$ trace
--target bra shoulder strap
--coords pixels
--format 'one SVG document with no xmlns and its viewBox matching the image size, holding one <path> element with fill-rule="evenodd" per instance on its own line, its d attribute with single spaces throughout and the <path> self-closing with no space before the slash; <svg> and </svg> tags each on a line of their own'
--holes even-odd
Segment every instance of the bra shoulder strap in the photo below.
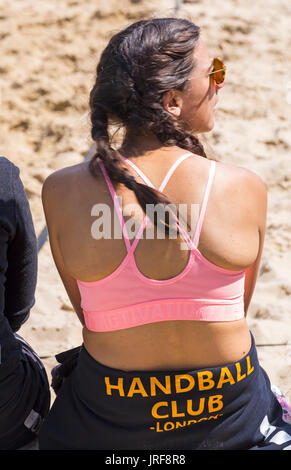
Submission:
<svg viewBox="0 0 291 470">
<path fill-rule="evenodd" d="M 196 229 L 193 240 L 194 247 L 195 245 L 196 249 L 199 243 L 200 234 L 202 227 L 203 222 L 205 215 L 206 210 L 210 192 L 211 188 L 214 179 L 215 173 L 216 163 L 213 159 L 211 162 L 208 180 L 203 199 Z"/>
</svg>

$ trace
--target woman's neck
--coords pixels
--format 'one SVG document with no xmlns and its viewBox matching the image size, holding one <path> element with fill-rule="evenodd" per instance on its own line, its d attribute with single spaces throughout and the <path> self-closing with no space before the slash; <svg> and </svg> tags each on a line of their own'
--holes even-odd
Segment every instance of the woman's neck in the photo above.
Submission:
<svg viewBox="0 0 291 470">
<path fill-rule="evenodd" d="M 164 146 L 152 132 L 148 131 L 133 131 L 127 131 L 127 132 L 121 148 L 119 148 L 119 152 L 123 155 L 127 157 L 131 157 L 144 155 L 160 149 L 164 148 Z"/>
<path fill-rule="evenodd" d="M 172 153 L 175 149 L 179 150 L 179 147 L 175 146 L 166 146 L 162 144 L 155 134 L 150 131 L 144 131 L 132 129 L 127 131 L 122 146 L 118 149 L 119 153 L 128 158 L 151 154 L 153 152 L 158 151 L 166 154 L 170 152 Z"/>
</svg>

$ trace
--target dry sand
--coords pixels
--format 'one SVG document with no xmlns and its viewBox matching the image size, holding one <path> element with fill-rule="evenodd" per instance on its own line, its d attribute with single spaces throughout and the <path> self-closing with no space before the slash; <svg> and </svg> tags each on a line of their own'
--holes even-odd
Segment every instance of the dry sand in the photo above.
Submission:
<svg viewBox="0 0 291 470">
<path fill-rule="evenodd" d="M 226 0 L 222 2 L 186 0 L 178 16 L 190 17 L 201 26 L 203 37 L 212 55 L 223 57 L 228 65 L 227 84 L 220 93 L 220 101 L 217 108 L 215 129 L 206 136 L 220 160 L 246 167 L 260 175 L 268 187 L 269 197 L 267 230 L 260 272 L 248 316 L 248 322 L 257 342 L 260 361 L 274 383 L 291 399 L 291 330 L 290 326 L 291 300 L 291 229 L 291 169 L 290 165 L 291 145 L 291 81 L 290 77 L 291 49 L 291 5 L 289 0 Z M 111 34 L 134 21 L 149 16 L 173 16 L 175 1 L 123 0 L 39 0 L 2 0 L 0 7 L 0 30 L 1 50 L 0 73 L 0 153 L 18 165 L 29 200 L 37 235 L 41 233 L 45 223 L 40 196 L 43 180 L 56 169 L 82 162 L 90 145 L 88 110 L 88 97 L 99 55 Z M 54 264 L 47 241 L 39 254 L 39 270 L 35 305 L 32 310 L 30 319 L 20 331 L 41 356 L 49 372 L 55 361 L 53 355 L 65 349 L 79 345 L 81 341 L 81 330 Z"/>
</svg>

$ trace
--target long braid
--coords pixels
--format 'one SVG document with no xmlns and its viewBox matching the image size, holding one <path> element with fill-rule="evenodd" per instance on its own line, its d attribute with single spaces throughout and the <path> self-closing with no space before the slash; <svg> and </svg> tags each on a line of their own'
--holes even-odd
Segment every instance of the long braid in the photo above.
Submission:
<svg viewBox="0 0 291 470">
<path fill-rule="evenodd" d="M 163 94 L 171 89 L 184 90 L 188 85 L 188 79 L 194 67 L 193 52 L 200 34 L 200 28 L 187 20 L 174 18 L 140 20 L 113 36 L 104 50 L 97 66 L 96 82 L 90 94 L 90 103 L 92 127 L 91 134 L 96 146 L 96 152 L 89 164 L 90 171 L 96 176 L 97 170 L 97 156 L 101 159 L 112 182 L 124 184 L 135 193 L 138 202 L 145 213 L 148 204 L 154 205 L 161 204 L 166 210 L 162 220 L 152 220 L 156 227 L 161 221 L 167 235 L 170 229 L 169 220 L 172 202 L 165 195 L 157 190 L 137 181 L 130 173 L 119 153 L 112 148 L 108 132 L 108 122 L 121 124 L 126 128 L 143 129 L 153 132 L 164 146 L 177 146 L 207 158 L 203 146 L 196 137 L 192 135 L 183 122 L 174 117 L 164 109 L 162 101 Z M 165 224 L 165 214 L 168 218 Z"/>
<path fill-rule="evenodd" d="M 168 146 L 177 146 L 206 158 L 207 158 L 204 148 L 201 142 L 193 135 L 184 128 L 182 124 L 169 113 L 167 114 L 163 114 L 163 119 L 159 119 L 158 123 L 152 126 L 153 131 L 163 145 Z"/>
<path fill-rule="evenodd" d="M 108 118 L 101 106 L 94 108 L 91 102 L 91 120 L 92 122 L 91 135 L 96 145 L 96 152 L 89 162 L 89 169 L 95 175 L 98 165 L 95 159 L 100 158 L 103 163 L 111 181 L 118 183 L 122 183 L 128 188 L 134 192 L 140 205 L 144 212 L 151 218 L 152 212 L 146 212 L 146 208 L 147 204 L 157 203 L 156 201 L 166 207 L 171 204 L 170 200 L 161 192 L 144 184 L 137 182 L 134 177 L 130 173 L 125 165 L 119 153 L 111 147 L 108 132 Z M 165 228 L 165 233 L 168 234 L 172 225 L 170 215 L 167 211 L 164 218 L 163 215 L 160 220 L 152 219 L 152 222 L 157 226 L 160 222 Z M 93 89 L 90 96 L 94 96 L 93 95 Z M 174 226 L 176 229 L 176 224 L 174 221 Z"/>
</svg>

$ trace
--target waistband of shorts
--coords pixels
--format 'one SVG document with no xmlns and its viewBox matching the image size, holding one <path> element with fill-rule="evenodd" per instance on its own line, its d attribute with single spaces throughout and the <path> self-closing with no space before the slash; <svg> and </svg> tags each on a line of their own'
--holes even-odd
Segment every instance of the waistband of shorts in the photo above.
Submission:
<svg viewBox="0 0 291 470">
<path fill-rule="evenodd" d="M 249 352 L 244 355 L 240 360 L 213 367 L 205 367 L 197 369 L 161 370 L 141 370 L 126 371 L 109 367 L 98 362 L 91 356 L 83 345 L 80 350 L 78 361 L 75 371 L 78 387 L 87 391 L 89 386 L 96 387 L 100 382 L 100 378 L 104 383 L 104 377 L 116 378 L 116 380 L 121 377 L 125 380 L 130 380 L 133 378 L 138 377 L 145 380 L 154 377 L 161 379 L 166 376 L 175 380 L 175 376 L 188 374 L 189 375 L 205 374 L 209 371 L 214 379 L 220 377 L 222 371 L 231 376 L 239 376 L 240 381 L 243 375 L 249 376 L 250 374 L 254 375 L 259 368 L 259 364 L 257 354 L 254 337 L 250 331 L 251 337 L 251 346 Z"/>
</svg>

